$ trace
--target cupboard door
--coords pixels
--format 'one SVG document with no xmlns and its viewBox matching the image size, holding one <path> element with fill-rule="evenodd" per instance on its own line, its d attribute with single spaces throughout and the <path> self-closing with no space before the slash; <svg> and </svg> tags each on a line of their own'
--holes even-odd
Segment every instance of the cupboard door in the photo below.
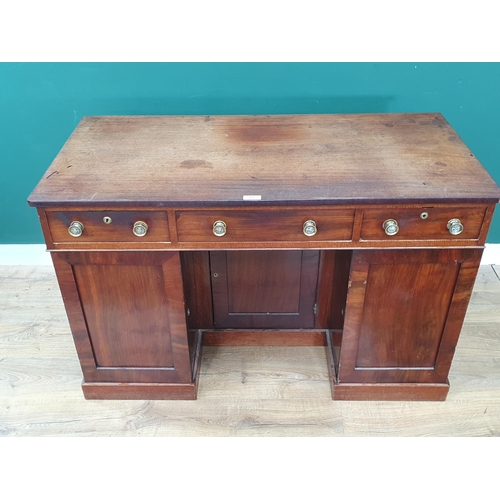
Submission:
<svg viewBox="0 0 500 500">
<path fill-rule="evenodd" d="M 62 293 L 86 382 L 105 382 L 170 383 L 191 382 L 192 377 L 188 349 L 180 260 L 177 252 L 70 252 L 52 254 Z"/>
<path fill-rule="evenodd" d="M 259 250 L 255 251 L 216 251 L 210 253 L 215 328 L 256 329 L 285 329 L 314 328 L 314 306 L 316 298 L 319 258 L 319 251 L 271 250 L 273 251 Z"/>
<path fill-rule="evenodd" d="M 446 383 L 450 366 L 476 276 L 482 253 L 482 249 L 411 250 L 353 251 L 339 368 L 339 383 Z"/>
</svg>

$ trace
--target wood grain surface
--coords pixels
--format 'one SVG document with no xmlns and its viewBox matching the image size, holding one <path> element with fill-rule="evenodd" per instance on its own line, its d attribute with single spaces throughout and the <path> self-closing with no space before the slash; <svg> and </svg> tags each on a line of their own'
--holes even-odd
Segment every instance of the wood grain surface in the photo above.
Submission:
<svg viewBox="0 0 500 500">
<path fill-rule="evenodd" d="M 360 236 L 362 240 L 396 240 L 442 239 L 455 241 L 460 240 L 478 240 L 485 213 L 487 207 L 481 206 L 479 207 L 457 207 L 437 208 L 433 207 L 405 209 L 389 209 L 385 207 L 363 211 L 363 219 Z M 397 220 L 399 230 L 397 234 L 389 236 L 381 229 L 384 221 L 391 218 Z M 458 218 L 464 226 L 463 232 L 458 235 L 451 235 L 447 227 L 448 221 L 454 218 Z M 420 216 L 425 213 L 425 220 Z"/>
<path fill-rule="evenodd" d="M 339 382 L 358 383 L 446 383 L 455 347 L 460 333 L 482 254 L 481 249 L 402 250 L 353 253 L 340 359 Z"/>
<path fill-rule="evenodd" d="M 192 375 L 185 319 L 184 299 L 182 285 L 180 258 L 177 252 L 70 252 L 52 254 L 66 310 L 83 370 L 86 382 L 135 383 L 190 383 Z"/>
<path fill-rule="evenodd" d="M 320 241 L 351 240 L 354 217 L 354 210 L 350 209 L 339 210 L 313 207 L 301 210 L 268 211 L 264 210 L 220 210 L 216 211 L 206 210 L 176 211 L 177 229 L 178 242 L 228 242 L 295 241 L 303 242 Z M 218 220 L 223 220 L 227 226 L 227 231 L 223 238 L 213 235 L 213 223 Z M 303 224 L 309 220 L 313 220 L 317 227 L 317 233 L 311 237 L 303 234 Z M 478 222 L 480 227 L 482 219 Z"/>
<path fill-rule="evenodd" d="M 140 211 L 118 211 L 109 210 L 105 211 L 84 211 L 74 212 L 52 211 L 46 213 L 53 243 L 65 243 L 114 242 L 139 242 L 143 244 L 150 242 L 170 242 L 167 216 L 167 212 Z M 77 219 L 84 227 L 82 235 L 78 237 L 71 236 L 68 231 L 69 224 Z M 139 221 L 145 222 L 149 228 L 144 236 L 138 237 L 133 233 L 134 223 Z M 103 221 L 105 217 L 111 218 L 111 223 L 107 224 Z"/>
<path fill-rule="evenodd" d="M 315 251 L 276 251 L 211 252 L 210 255 L 215 328 L 264 329 L 310 329 L 314 327 L 314 312 L 318 275 L 319 252 Z"/>
<path fill-rule="evenodd" d="M 197 401 L 92 401 L 84 399 L 81 388 L 82 375 L 54 272 L 51 266 L 13 266 L 0 268 L 0 435 L 5 436 L 500 436 L 500 309 L 500 266 L 481 266 L 450 372 L 450 392 L 445 402 L 382 402 L 332 401 L 324 347 L 204 347 Z"/>
<path fill-rule="evenodd" d="M 106 116 L 84 117 L 29 197 L 29 204 L 36 206 L 67 203 L 68 206 L 125 205 L 245 204 L 251 206 L 261 202 L 342 204 L 348 202 L 368 203 L 374 199 L 378 202 L 444 201 L 499 201 L 500 189 L 440 113 L 420 114 L 229 116 Z M 258 197 L 259 201 L 244 201 L 247 196 Z"/>
</svg>

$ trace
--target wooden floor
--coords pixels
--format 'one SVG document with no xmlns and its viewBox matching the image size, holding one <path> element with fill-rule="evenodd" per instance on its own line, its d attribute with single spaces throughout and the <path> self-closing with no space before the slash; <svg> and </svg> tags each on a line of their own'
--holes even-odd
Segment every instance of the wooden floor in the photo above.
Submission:
<svg viewBox="0 0 500 500">
<path fill-rule="evenodd" d="M 450 374 L 451 388 L 446 402 L 335 402 L 331 400 L 324 347 L 205 347 L 202 361 L 198 401 L 86 401 L 80 387 L 82 376 L 53 270 L 48 266 L 0 266 L 0 436 L 500 436 L 500 266 L 482 266 L 480 271 Z"/>
</svg>

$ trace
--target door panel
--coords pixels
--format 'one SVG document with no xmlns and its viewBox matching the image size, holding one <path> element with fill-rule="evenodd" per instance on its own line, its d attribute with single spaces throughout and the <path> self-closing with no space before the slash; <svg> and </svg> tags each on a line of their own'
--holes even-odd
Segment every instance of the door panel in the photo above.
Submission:
<svg viewBox="0 0 500 500">
<path fill-rule="evenodd" d="M 414 264 L 400 264 L 394 269 L 392 265 L 376 264 L 371 265 L 368 278 L 362 321 L 360 327 L 360 339 L 356 361 L 356 367 L 420 367 L 433 368 L 460 267 L 456 263 L 442 264 Z"/>
<path fill-rule="evenodd" d="M 478 268 L 482 249 L 465 250 L 427 250 L 353 251 L 342 346 L 340 355 L 339 382 L 381 383 L 424 382 L 445 383 Z"/>
<path fill-rule="evenodd" d="M 316 297 L 319 257 L 319 251 L 281 251 L 254 251 L 210 252 L 215 328 L 314 328 L 314 305 Z"/>
<path fill-rule="evenodd" d="M 161 266 L 99 265 L 74 265 L 73 269 L 98 367 L 173 367 L 173 358 L 171 342 L 165 340 L 165 332 L 169 332 L 169 314 L 164 296 L 163 270 Z"/>
<path fill-rule="evenodd" d="M 178 252 L 70 252 L 52 254 L 80 359 L 86 382 L 191 382 L 191 371 L 187 341 L 183 290 Z"/>
<path fill-rule="evenodd" d="M 302 252 L 298 251 L 284 252 L 230 252 L 226 254 L 227 284 L 228 289 L 229 311 L 233 314 L 299 314 Z"/>
</svg>

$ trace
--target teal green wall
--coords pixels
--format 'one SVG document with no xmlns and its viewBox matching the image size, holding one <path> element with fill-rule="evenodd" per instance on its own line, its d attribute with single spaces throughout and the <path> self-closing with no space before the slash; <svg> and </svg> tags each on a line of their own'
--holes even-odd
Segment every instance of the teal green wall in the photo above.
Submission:
<svg viewBox="0 0 500 500">
<path fill-rule="evenodd" d="M 383 112 L 441 112 L 500 185 L 500 63 L 425 63 L 145 63 L 0 63 L 0 210 L 2 221 L 0 225 L 0 243 L 43 243 L 35 209 L 27 207 L 26 199 L 80 119 L 85 115 L 184 114 L 360 113 Z M 496 214 L 488 241 L 500 244 L 500 215 Z"/>
</svg>

